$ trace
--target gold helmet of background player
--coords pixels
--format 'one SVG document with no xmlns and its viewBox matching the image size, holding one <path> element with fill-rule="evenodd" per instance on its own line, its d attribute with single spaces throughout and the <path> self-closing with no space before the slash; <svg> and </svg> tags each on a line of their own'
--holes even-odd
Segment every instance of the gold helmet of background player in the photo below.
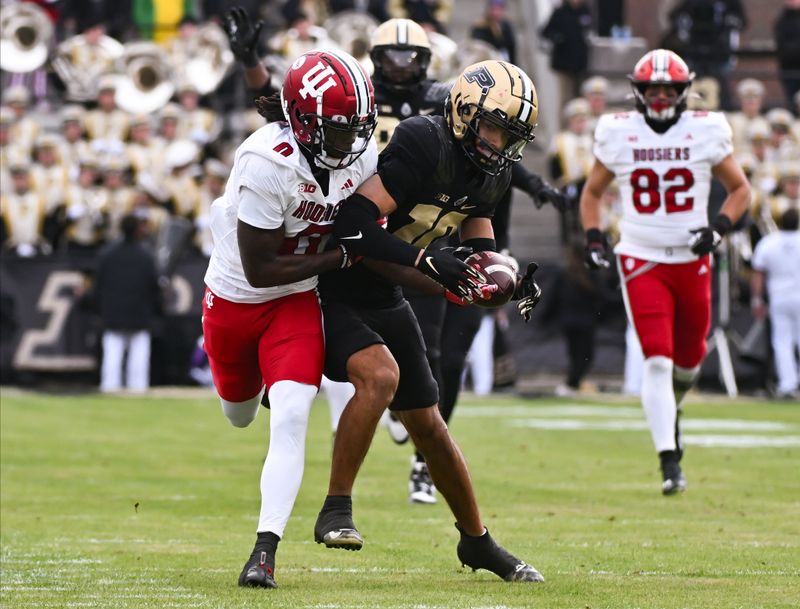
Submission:
<svg viewBox="0 0 800 609">
<path fill-rule="evenodd" d="M 375 84 L 394 89 L 409 89 L 416 86 L 425 79 L 431 56 L 430 42 L 424 29 L 411 19 L 394 18 L 385 22 L 375 29 L 371 39 L 370 57 L 374 66 L 373 80 Z"/>
<path fill-rule="evenodd" d="M 461 142 L 468 157 L 483 171 L 495 175 L 520 159 L 525 145 L 534 139 L 534 130 L 538 116 L 538 98 L 533 82 L 519 67 L 507 62 L 496 60 L 487 60 L 467 67 L 457 79 L 445 103 L 445 116 L 455 138 Z M 496 149 L 487 141 L 479 138 L 478 127 L 481 120 L 487 120 L 502 128 L 508 135 L 504 148 L 500 150 Z M 492 151 L 491 157 L 482 153 L 480 149 Z"/>
</svg>

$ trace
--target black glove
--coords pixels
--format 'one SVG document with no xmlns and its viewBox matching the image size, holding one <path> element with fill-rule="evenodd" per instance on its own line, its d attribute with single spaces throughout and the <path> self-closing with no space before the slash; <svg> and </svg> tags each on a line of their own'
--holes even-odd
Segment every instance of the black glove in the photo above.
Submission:
<svg viewBox="0 0 800 609">
<path fill-rule="evenodd" d="M 432 250 L 424 250 L 416 268 L 421 272 L 441 285 L 458 297 L 471 300 L 482 297 L 481 285 L 486 283 L 485 277 L 474 268 L 466 264 L 448 251 L 431 249 Z"/>
<path fill-rule="evenodd" d="M 467 246 L 459 246 L 457 247 L 451 246 L 439 248 L 444 252 L 449 253 L 464 262 L 468 257 L 474 253 L 474 248 Z"/>
<path fill-rule="evenodd" d="M 526 190 L 533 199 L 535 207 L 539 209 L 546 203 L 552 204 L 559 212 L 563 213 L 567 207 L 567 199 L 565 195 L 539 176 L 532 174 Z"/>
<path fill-rule="evenodd" d="M 532 277 L 538 268 L 538 263 L 532 262 L 528 264 L 526 272 L 524 276 L 518 276 L 516 289 L 512 299 L 517 301 L 517 309 L 526 322 L 530 321 L 531 312 L 541 298 L 541 289 Z"/>
<path fill-rule="evenodd" d="M 224 28 L 229 40 L 231 50 L 236 58 L 247 68 L 251 68 L 257 65 L 260 60 L 258 54 L 258 44 L 263 22 L 260 20 L 253 24 L 244 8 L 240 6 L 235 6 L 226 13 L 224 21 Z"/>
<path fill-rule="evenodd" d="M 609 247 L 605 236 L 599 229 L 593 228 L 586 231 L 586 242 L 584 256 L 584 262 L 587 267 L 591 269 L 607 268 L 611 265 L 608 259 L 609 251 Z"/>
<path fill-rule="evenodd" d="M 730 231 L 732 224 L 730 218 L 720 213 L 712 222 L 711 226 L 703 227 L 698 229 L 690 230 L 692 236 L 689 240 L 689 245 L 692 253 L 701 256 L 711 253 L 716 249 L 725 234 Z"/>
</svg>

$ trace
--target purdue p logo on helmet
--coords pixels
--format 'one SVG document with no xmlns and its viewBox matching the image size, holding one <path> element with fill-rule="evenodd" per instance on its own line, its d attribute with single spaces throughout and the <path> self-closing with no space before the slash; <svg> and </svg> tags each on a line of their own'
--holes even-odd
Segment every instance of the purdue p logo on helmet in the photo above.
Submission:
<svg viewBox="0 0 800 609">
<path fill-rule="evenodd" d="M 457 79 L 445 103 L 445 116 L 455 138 L 461 142 L 468 157 L 487 173 L 494 175 L 520 160 L 525 145 L 534 139 L 534 130 L 538 116 L 538 99 L 533 81 L 520 68 L 507 62 L 496 60 L 487 60 L 467 67 Z M 479 138 L 478 125 L 481 120 L 488 120 L 502 128 L 508 135 L 506 144 L 502 150 L 492 148 L 495 158 L 489 159 L 479 153 L 475 145 Z M 481 141 L 485 148 L 487 142 Z"/>
</svg>

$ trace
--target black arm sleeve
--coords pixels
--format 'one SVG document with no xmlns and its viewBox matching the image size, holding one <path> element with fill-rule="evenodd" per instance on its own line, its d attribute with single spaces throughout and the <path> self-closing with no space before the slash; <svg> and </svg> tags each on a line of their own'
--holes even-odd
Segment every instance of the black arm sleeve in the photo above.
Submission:
<svg viewBox="0 0 800 609">
<path fill-rule="evenodd" d="M 512 176 L 511 185 L 516 188 L 523 190 L 529 193 L 539 189 L 542 185 L 542 181 L 541 177 L 525 168 L 520 162 L 512 164 Z"/>
<path fill-rule="evenodd" d="M 387 261 L 407 266 L 414 266 L 421 249 L 405 242 L 380 227 L 377 222 L 380 216 L 379 208 L 369 199 L 361 194 L 354 193 L 342 205 L 334 223 L 334 235 L 341 243 L 349 254 Z"/>
<path fill-rule="evenodd" d="M 474 252 L 489 251 L 496 251 L 496 243 L 494 239 L 486 238 L 474 238 L 466 240 L 461 243 L 461 246 L 466 247 L 470 247 Z"/>
</svg>

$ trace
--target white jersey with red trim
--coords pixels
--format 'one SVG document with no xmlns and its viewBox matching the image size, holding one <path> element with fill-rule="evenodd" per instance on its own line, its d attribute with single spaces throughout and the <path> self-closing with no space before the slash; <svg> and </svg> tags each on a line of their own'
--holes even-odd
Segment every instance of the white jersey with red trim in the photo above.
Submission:
<svg viewBox="0 0 800 609">
<path fill-rule="evenodd" d="M 674 125 L 662 134 L 652 131 L 639 111 L 604 115 L 599 121 L 595 134 L 594 154 L 597 160 L 615 174 L 623 203 L 623 212 L 620 227 L 620 241 L 613 250 L 617 253 L 664 263 L 679 263 L 698 259 L 689 249 L 690 230 L 708 225 L 707 211 L 712 169 L 733 151 L 731 129 L 723 114 L 715 112 L 684 111 Z"/>
<path fill-rule="evenodd" d="M 278 255 L 316 254 L 322 252 L 340 205 L 367 178 L 376 172 L 378 151 L 373 140 L 367 149 L 350 167 L 329 172 L 328 194 L 324 195 L 287 124 L 283 122 L 267 124 L 249 136 L 237 150 L 232 170 L 223 195 L 211 204 L 211 225 L 214 247 L 204 281 L 211 291 L 227 300 L 244 303 L 266 302 L 290 294 L 315 289 L 317 276 L 289 284 L 258 289 L 249 284 L 243 271 L 237 239 L 237 219 L 261 229 L 285 228 L 285 238 Z M 241 196 L 244 189 L 251 191 L 258 197 Z"/>
</svg>

